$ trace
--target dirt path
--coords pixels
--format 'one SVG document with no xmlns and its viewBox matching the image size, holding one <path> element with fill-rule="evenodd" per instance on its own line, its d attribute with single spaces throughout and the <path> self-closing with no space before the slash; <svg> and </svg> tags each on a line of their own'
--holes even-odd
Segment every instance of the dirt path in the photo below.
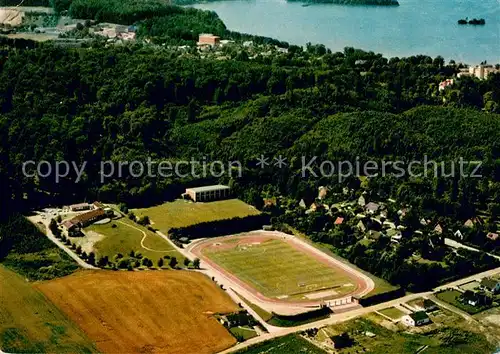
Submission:
<svg viewBox="0 0 500 354">
<path fill-rule="evenodd" d="M 144 245 L 144 242 L 148 236 L 146 232 L 134 226 L 121 221 L 118 221 L 116 222 L 126 226 L 136 230 L 142 233 L 143 234 L 143 238 L 141 240 L 141 247 L 146 250 L 151 252 L 162 253 L 168 252 L 171 250 L 155 250 L 148 247 Z"/>
</svg>

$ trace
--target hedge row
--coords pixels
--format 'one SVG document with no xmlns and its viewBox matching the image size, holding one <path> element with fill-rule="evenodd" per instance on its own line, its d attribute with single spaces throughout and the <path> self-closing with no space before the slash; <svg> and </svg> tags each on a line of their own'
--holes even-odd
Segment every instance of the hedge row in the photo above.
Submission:
<svg viewBox="0 0 500 354">
<path fill-rule="evenodd" d="M 188 238 L 189 240 L 201 238 L 207 238 L 227 235 L 250 231 L 263 228 L 262 226 L 269 223 L 269 216 L 264 214 L 252 215 L 244 217 L 240 217 L 200 223 L 185 227 L 170 229 L 169 234 L 170 238 L 175 241 L 178 241 L 182 238 Z"/>
<path fill-rule="evenodd" d="M 392 300 L 401 297 L 405 295 L 405 290 L 402 288 L 397 288 L 397 289 L 386 292 L 368 296 L 358 299 L 359 304 L 365 307 Z"/>
</svg>

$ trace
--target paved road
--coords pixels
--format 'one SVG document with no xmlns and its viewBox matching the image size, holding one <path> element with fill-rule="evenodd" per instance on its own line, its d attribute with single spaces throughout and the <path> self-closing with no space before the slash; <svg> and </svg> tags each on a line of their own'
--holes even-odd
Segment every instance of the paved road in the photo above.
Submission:
<svg viewBox="0 0 500 354">
<path fill-rule="evenodd" d="M 71 258 L 75 260 L 79 266 L 85 269 L 90 269 L 94 270 L 99 268 L 91 265 L 87 263 L 83 260 L 74 252 L 58 239 L 55 237 L 49 227 L 50 219 L 42 219 L 41 215 L 35 215 L 37 216 L 28 217 L 28 221 L 29 220 L 36 225 L 36 224 L 40 222 L 44 224 L 46 228 L 46 236 L 63 251 L 68 254 Z"/>
<path fill-rule="evenodd" d="M 476 252 L 482 252 L 482 251 L 476 248 L 465 245 L 459 242 L 449 238 L 445 238 L 445 245 L 450 246 L 448 247 L 457 248 L 455 249 L 461 248 Z M 500 256 L 489 253 L 486 254 L 490 255 L 490 256 L 500 260 Z"/>
</svg>

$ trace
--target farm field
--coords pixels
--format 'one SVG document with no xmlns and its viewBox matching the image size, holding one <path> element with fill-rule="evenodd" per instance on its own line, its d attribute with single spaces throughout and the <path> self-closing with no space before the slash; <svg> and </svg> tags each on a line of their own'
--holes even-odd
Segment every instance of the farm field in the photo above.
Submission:
<svg viewBox="0 0 500 354">
<path fill-rule="evenodd" d="M 29 353 L 43 352 L 62 353 L 93 353 L 97 351 L 92 343 L 81 330 L 58 309 L 45 298 L 43 294 L 34 288 L 32 284 L 25 281 L 22 277 L 0 265 L 0 349 L 8 353 L 24 352 Z"/>
<path fill-rule="evenodd" d="M 139 252 L 144 256 L 152 260 L 156 260 L 167 255 L 182 260 L 182 256 L 174 249 L 174 247 L 160 236 L 144 227 L 137 224 L 127 218 L 122 218 L 103 225 L 91 225 L 84 230 L 88 236 L 81 238 L 71 238 L 74 240 L 92 238 L 92 232 L 102 236 L 93 246 L 94 251 L 98 257 L 103 256 L 108 256 L 111 260 L 117 253 L 121 253 L 126 256 L 130 251 Z"/>
<path fill-rule="evenodd" d="M 203 255 L 260 292 L 265 296 L 277 298 L 282 300 L 291 299 L 308 299 L 308 293 L 325 290 L 323 297 L 337 297 L 350 293 L 356 289 L 355 281 L 345 272 L 321 261 L 304 251 L 280 239 L 272 239 L 249 237 L 251 238 L 228 238 L 215 244 L 210 245 L 202 250 Z M 311 296 L 309 299 L 318 299 Z"/>
<path fill-rule="evenodd" d="M 195 203 L 183 200 L 178 200 L 149 208 L 132 210 L 137 217 L 149 216 L 154 228 L 166 234 L 170 228 L 187 226 L 203 222 L 225 219 L 229 219 L 235 217 L 244 217 L 250 215 L 257 215 L 261 213 L 258 210 L 238 199 L 215 201 L 207 203 Z"/>
<path fill-rule="evenodd" d="M 236 339 L 215 319 L 213 313 L 228 313 L 238 310 L 238 306 L 208 278 L 199 273 L 182 271 L 172 271 L 116 272 L 103 270 L 81 272 L 67 277 L 39 284 L 38 288 L 70 318 L 74 320 L 96 344 L 99 351 L 106 353 L 214 353 L 225 349 L 236 343 Z M 69 291 L 73 296 L 68 296 Z"/>
</svg>

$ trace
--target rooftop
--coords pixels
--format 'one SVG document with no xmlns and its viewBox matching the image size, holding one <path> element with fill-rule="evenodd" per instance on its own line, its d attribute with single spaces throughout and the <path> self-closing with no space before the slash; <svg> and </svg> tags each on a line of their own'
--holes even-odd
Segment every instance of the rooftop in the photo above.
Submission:
<svg viewBox="0 0 500 354">
<path fill-rule="evenodd" d="M 186 191 L 201 192 L 205 192 L 219 190 L 223 190 L 230 189 L 230 187 L 225 185 L 213 185 L 209 186 L 196 187 L 192 188 L 187 188 Z"/>
<path fill-rule="evenodd" d="M 423 320 L 428 318 L 428 315 L 423 311 L 420 311 L 409 314 L 409 315 L 414 321 L 418 321 Z"/>
</svg>

